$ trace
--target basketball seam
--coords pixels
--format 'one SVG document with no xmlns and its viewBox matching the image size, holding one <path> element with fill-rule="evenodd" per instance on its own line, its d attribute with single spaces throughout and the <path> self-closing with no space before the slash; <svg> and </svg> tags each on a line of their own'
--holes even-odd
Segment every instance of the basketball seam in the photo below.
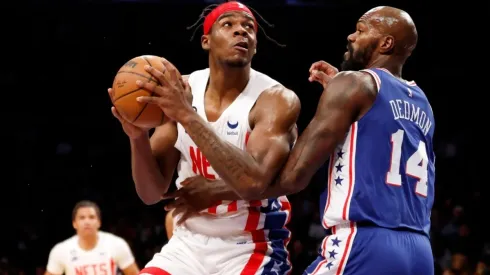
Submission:
<svg viewBox="0 0 490 275">
<path fill-rule="evenodd" d="M 150 103 L 146 103 L 145 105 L 140 111 L 136 117 L 133 121 L 132 123 L 136 122 L 137 120 L 141 115 L 144 111 L 148 105 Z M 153 91 L 150 95 L 150 97 L 154 96 L 155 92 Z M 148 80 L 150 82 L 151 80 L 151 76 Z"/>
<path fill-rule="evenodd" d="M 113 103 L 115 103 L 120 99 L 128 95 L 136 92 L 143 89 L 144 88 L 138 88 L 134 90 L 126 93 L 126 94 L 121 95 L 118 97 L 114 99 Z"/>
<path fill-rule="evenodd" d="M 148 57 L 143 56 L 143 59 L 147 62 L 150 67 L 153 67 L 151 63 L 147 58 Z M 158 85 L 162 85 L 158 79 L 157 78 L 157 83 Z"/>
<path fill-rule="evenodd" d="M 116 74 L 125 73 L 132 74 L 140 76 L 146 79 L 149 77 L 146 75 L 135 72 L 129 71 L 120 71 Z M 150 76 L 150 80 L 156 83 L 156 84 L 160 84 L 158 80 L 153 78 L 154 77 Z"/>
</svg>

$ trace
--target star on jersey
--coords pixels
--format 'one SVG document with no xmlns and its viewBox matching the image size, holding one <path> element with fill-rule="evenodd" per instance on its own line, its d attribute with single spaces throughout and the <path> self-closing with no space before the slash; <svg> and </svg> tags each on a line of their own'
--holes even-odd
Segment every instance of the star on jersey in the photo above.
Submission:
<svg viewBox="0 0 490 275">
<path fill-rule="evenodd" d="M 331 240 L 332 242 L 332 246 L 336 246 L 339 247 L 339 243 L 343 240 L 339 240 L 338 237 L 334 237 L 336 238 Z"/>
<path fill-rule="evenodd" d="M 335 259 L 335 255 L 339 253 L 337 253 L 336 254 L 335 249 L 331 250 L 333 251 L 328 251 L 329 255 L 329 258 L 331 258 Z"/>
<path fill-rule="evenodd" d="M 342 168 L 345 166 L 340 164 L 342 163 L 338 162 L 340 163 L 336 166 L 334 167 L 337 169 L 336 172 L 342 172 Z"/>
<path fill-rule="evenodd" d="M 337 176 L 336 180 L 335 178 L 336 185 L 342 185 L 342 183 L 343 179 L 341 178 L 339 177 L 341 176 Z"/>
<path fill-rule="evenodd" d="M 271 210 L 275 210 L 281 208 L 281 206 L 278 200 L 274 200 L 271 204 Z"/>
<path fill-rule="evenodd" d="M 275 273 L 274 274 L 280 275 L 281 267 L 284 264 L 281 262 L 274 261 L 274 264 L 271 271 Z"/>
<path fill-rule="evenodd" d="M 332 262 L 328 262 L 326 266 L 329 270 L 330 270 L 330 269 L 333 265 L 333 263 Z"/>
<path fill-rule="evenodd" d="M 337 155 L 339 159 L 342 158 L 343 158 L 343 154 L 346 153 L 341 150 L 343 149 L 340 149 L 338 153 L 337 151 Z"/>
</svg>

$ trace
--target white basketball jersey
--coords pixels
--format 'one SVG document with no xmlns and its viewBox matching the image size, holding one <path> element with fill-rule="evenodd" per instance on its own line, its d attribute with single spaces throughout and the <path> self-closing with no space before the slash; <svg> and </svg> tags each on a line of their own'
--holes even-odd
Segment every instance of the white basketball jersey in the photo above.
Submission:
<svg viewBox="0 0 490 275">
<path fill-rule="evenodd" d="M 88 251 L 81 249 L 78 243 L 79 239 L 76 235 L 66 240 L 55 245 L 52 249 L 49 256 L 47 267 L 47 271 L 52 274 L 76 275 L 81 274 L 91 275 L 104 274 L 109 275 L 116 274 L 117 268 L 124 269 L 128 267 L 135 262 L 135 260 L 129 246 L 124 239 L 107 232 L 99 232 L 97 244 L 92 250 Z"/>
<path fill-rule="evenodd" d="M 253 233 L 258 230 L 282 230 L 289 218 L 290 205 L 286 197 L 277 198 L 260 201 L 222 201 L 217 205 L 204 211 L 202 215 L 188 219 L 184 224 L 188 229 L 194 232 L 210 236 L 222 236 Z M 208 122 L 214 131 L 224 140 L 245 151 L 248 138 L 252 130 L 249 124 L 249 114 L 256 101 L 262 92 L 280 83 L 265 75 L 252 69 L 250 73 L 250 79 L 247 85 L 240 95 L 234 100 L 215 122 Z M 181 187 L 180 183 L 187 178 L 199 175 L 211 180 L 218 179 L 219 176 L 185 130 L 182 125 L 178 124 L 178 138 L 175 146 L 181 153 L 181 158 L 177 167 L 178 175 L 176 182 L 177 188 Z M 192 106 L 203 119 L 207 121 L 204 104 L 204 98 L 210 73 L 209 68 L 191 73 L 188 80 L 192 90 L 193 98 Z"/>
</svg>

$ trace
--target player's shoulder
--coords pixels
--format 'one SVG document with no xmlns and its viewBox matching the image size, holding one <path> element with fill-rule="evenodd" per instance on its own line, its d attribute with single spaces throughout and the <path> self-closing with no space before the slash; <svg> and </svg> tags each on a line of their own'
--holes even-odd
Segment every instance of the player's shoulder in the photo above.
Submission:
<svg viewBox="0 0 490 275">
<path fill-rule="evenodd" d="M 263 91 L 258 98 L 254 110 L 259 112 L 258 114 L 267 119 L 268 117 L 272 116 L 276 113 L 282 114 L 278 117 L 285 121 L 296 121 L 298 117 L 301 110 L 301 104 L 299 98 L 294 91 L 287 88 L 280 84 L 277 84 Z"/>
<path fill-rule="evenodd" d="M 202 77 L 206 78 L 209 77 L 209 68 L 203 68 L 205 69 L 196 70 L 190 73 L 183 75 L 182 76 L 183 79 L 189 81 L 195 79 L 202 78 Z"/>
<path fill-rule="evenodd" d="M 77 247 L 78 243 L 78 237 L 75 235 L 71 237 L 57 243 L 53 246 L 52 251 L 55 253 L 64 253 L 73 249 Z"/>
<path fill-rule="evenodd" d="M 365 71 L 343 71 L 334 76 L 330 81 L 328 86 L 332 87 L 329 92 L 335 92 L 339 93 L 343 97 L 361 97 L 368 96 L 370 97 L 377 94 L 379 88 L 378 88 L 376 80 L 373 75 Z"/>
<path fill-rule="evenodd" d="M 345 83 L 347 83 L 356 86 L 361 86 L 370 87 L 374 84 L 373 80 L 374 80 L 371 74 L 364 70 L 360 71 L 344 71 L 340 72 L 332 78 L 331 83 L 335 82 L 336 83 L 340 82 L 344 84 Z"/>
</svg>

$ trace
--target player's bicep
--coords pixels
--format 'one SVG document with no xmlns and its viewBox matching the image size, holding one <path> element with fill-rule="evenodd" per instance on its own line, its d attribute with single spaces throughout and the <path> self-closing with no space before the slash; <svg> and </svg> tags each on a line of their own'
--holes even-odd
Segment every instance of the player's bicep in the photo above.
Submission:
<svg viewBox="0 0 490 275">
<path fill-rule="evenodd" d="M 289 153 L 291 144 L 290 143 L 290 135 L 287 131 L 275 132 L 271 132 L 270 130 L 260 129 L 259 125 L 252 131 L 247 144 L 247 151 L 255 160 L 262 174 L 266 177 L 265 181 L 272 178 L 274 174 L 284 163 Z M 270 178 L 266 176 L 270 174 Z"/>
<path fill-rule="evenodd" d="M 292 181 L 301 183 L 302 187 L 309 182 L 311 178 L 314 174 L 328 158 L 338 144 L 345 138 L 350 126 L 356 119 L 359 109 L 356 97 L 358 84 L 353 76 L 341 74 L 332 79 L 320 98 L 316 112 L 314 117 L 298 140 L 290 158 L 291 160 L 283 173 L 289 175 L 289 171 L 293 171 L 293 177 L 286 177 L 294 179 Z"/>
<path fill-rule="evenodd" d="M 260 170 L 264 184 L 268 185 L 273 179 L 278 171 L 284 164 L 287 159 L 293 140 L 292 136 L 294 133 L 296 122 L 301 108 L 299 100 L 292 91 L 286 90 L 280 95 L 274 94 L 268 95 L 262 100 L 261 105 L 265 107 L 258 106 L 262 110 L 253 130 L 250 135 L 247 145 L 247 152 L 255 159 Z"/>
</svg>

